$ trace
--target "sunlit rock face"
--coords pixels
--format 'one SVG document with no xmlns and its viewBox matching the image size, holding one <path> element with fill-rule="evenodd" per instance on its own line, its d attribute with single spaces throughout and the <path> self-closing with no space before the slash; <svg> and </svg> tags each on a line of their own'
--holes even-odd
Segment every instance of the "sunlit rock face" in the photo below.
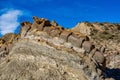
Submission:
<svg viewBox="0 0 120 80">
<path fill-rule="evenodd" d="M 113 74 L 109 74 L 109 77 L 114 77 L 115 80 L 119 80 L 120 79 L 120 75 L 116 73 L 119 73 L 120 71 L 120 58 L 119 60 L 120 54 L 120 24 L 118 23 L 106 23 L 108 22 L 101 23 L 97 22 L 93 23 L 87 22 L 83 22 L 79 23 L 74 27 L 71 29 L 78 32 L 80 32 L 86 35 L 90 38 L 91 42 L 93 42 L 97 48 L 99 48 L 100 51 L 104 53 L 104 55 L 106 58 L 106 67 L 111 68 L 106 70 L 108 70 L 108 73 L 113 73 Z M 113 75 L 114 73 L 116 75 Z M 117 77 L 118 75 L 118 79 Z"/>
<path fill-rule="evenodd" d="M 57 24 L 55 21 L 50 22 L 49 20 L 42 18 L 38 18 L 34 16 L 33 18 L 35 22 L 31 23 L 27 22 L 23 22 L 21 23 L 21 27 L 20 34 L 13 34 L 11 33 L 7 34 L 0 39 L 0 80 L 103 80 L 108 78 L 109 79 L 107 74 L 106 71 L 106 64 L 108 60 L 107 59 L 104 54 L 105 54 L 106 47 L 100 47 L 100 48 L 95 45 L 97 45 L 90 36 L 92 34 L 91 32 L 92 28 L 91 27 L 93 25 L 88 25 L 86 26 L 90 26 L 90 28 L 82 28 L 83 25 L 84 27 L 84 23 L 80 24 L 81 28 L 79 29 L 76 27 L 73 29 L 65 29 Z M 79 31 L 79 30 L 83 30 L 83 32 Z"/>
</svg>

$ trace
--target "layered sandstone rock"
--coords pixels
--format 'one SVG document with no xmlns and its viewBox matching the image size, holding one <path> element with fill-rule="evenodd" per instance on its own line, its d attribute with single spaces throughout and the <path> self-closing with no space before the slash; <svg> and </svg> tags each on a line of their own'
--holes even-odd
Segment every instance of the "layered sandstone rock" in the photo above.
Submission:
<svg viewBox="0 0 120 80">
<path fill-rule="evenodd" d="M 120 75 L 116 74 L 117 73 L 120 71 L 119 68 L 120 70 L 120 58 L 119 60 L 120 54 L 120 24 L 110 23 L 101 23 L 95 22 L 97 23 L 83 22 L 80 23 L 79 23 L 73 28 L 72 29 L 72 30 L 86 34 L 96 46 L 96 47 L 100 49 L 100 52 L 103 52 L 105 57 L 106 57 L 106 66 L 110 69 L 106 69 L 111 71 L 107 71 L 114 74 L 117 76 L 114 76 L 116 80 L 119 80 L 120 79 Z M 116 77 L 118 76 L 119 78 Z"/>
<path fill-rule="evenodd" d="M 19 35 L 10 34 L 8 39 L 7 40 L 8 37 L 3 37 L 0 42 L 1 46 L 0 50 L 2 55 L 6 54 L 7 56 L 2 57 L 1 55 L 0 60 L 0 80 L 17 80 L 15 79 L 24 80 L 104 80 L 105 76 L 106 59 L 105 58 L 103 54 L 104 54 L 104 47 L 98 48 L 97 48 L 91 40 L 86 34 L 79 32 L 75 30 L 65 29 L 60 26 L 54 21 L 50 22 L 49 20 L 42 18 L 38 18 L 34 16 L 33 18 L 35 22 L 31 23 L 27 22 L 22 22 L 21 25 L 21 30 Z M 2 53 L 2 51 L 6 51 L 6 53 Z"/>
</svg>

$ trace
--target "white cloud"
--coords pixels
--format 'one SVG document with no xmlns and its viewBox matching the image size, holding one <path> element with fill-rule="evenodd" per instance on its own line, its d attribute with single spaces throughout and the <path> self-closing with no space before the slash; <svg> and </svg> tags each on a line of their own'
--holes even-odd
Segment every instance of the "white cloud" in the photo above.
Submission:
<svg viewBox="0 0 120 80">
<path fill-rule="evenodd" d="M 22 11 L 21 10 L 7 9 L 6 9 L 2 15 L 0 17 L 0 33 L 3 35 L 7 33 L 14 32 L 19 25 L 18 18 L 21 14 L 22 16 Z"/>
</svg>

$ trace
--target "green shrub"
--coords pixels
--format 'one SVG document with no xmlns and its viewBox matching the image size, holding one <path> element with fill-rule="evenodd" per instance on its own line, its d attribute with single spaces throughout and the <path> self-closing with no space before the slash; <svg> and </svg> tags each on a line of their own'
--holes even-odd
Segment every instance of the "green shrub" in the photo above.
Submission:
<svg viewBox="0 0 120 80">
<path fill-rule="evenodd" d="M 105 32 L 99 33 L 99 37 L 105 39 L 113 39 L 114 35 L 111 34 L 106 31 L 103 31 Z"/>
</svg>

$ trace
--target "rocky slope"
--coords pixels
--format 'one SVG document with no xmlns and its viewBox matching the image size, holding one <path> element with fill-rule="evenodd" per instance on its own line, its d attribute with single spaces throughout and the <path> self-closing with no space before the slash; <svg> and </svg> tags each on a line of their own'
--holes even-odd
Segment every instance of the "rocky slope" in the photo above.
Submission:
<svg viewBox="0 0 120 80">
<path fill-rule="evenodd" d="M 105 51 L 104 55 L 106 58 L 106 66 L 112 70 L 109 71 L 114 71 L 110 73 L 113 73 L 115 75 L 118 73 L 120 73 L 120 69 L 119 71 L 120 67 L 120 24 L 110 23 L 99 23 L 95 22 L 97 23 L 82 22 L 80 23 L 78 23 L 72 30 L 83 33 L 88 36 L 89 36 L 89 37 L 91 40 L 96 46 L 97 47 L 99 48 L 104 47 Z M 117 76 L 120 77 L 120 75 Z"/>
<path fill-rule="evenodd" d="M 108 60 L 106 56 L 105 57 L 106 52 L 104 46 L 103 46 L 99 48 L 99 43 L 96 42 L 97 38 L 95 41 L 92 37 L 90 37 L 92 33 L 91 28 L 85 28 L 85 31 L 81 32 L 80 30 L 84 30 L 84 28 L 79 30 L 78 28 L 80 28 L 78 26 L 73 29 L 65 29 L 60 26 L 54 21 L 50 22 L 49 20 L 42 18 L 33 17 L 34 21 L 33 23 L 25 22 L 21 23 L 22 28 L 21 26 L 20 34 L 15 34 L 9 33 L 3 36 L 0 40 L 0 80 L 106 80 L 115 79 L 117 80 L 119 77 L 112 76 L 112 74 L 110 74 L 110 69 L 106 67 L 106 64 Z M 83 23 L 82 26 L 84 26 Z"/>
</svg>

